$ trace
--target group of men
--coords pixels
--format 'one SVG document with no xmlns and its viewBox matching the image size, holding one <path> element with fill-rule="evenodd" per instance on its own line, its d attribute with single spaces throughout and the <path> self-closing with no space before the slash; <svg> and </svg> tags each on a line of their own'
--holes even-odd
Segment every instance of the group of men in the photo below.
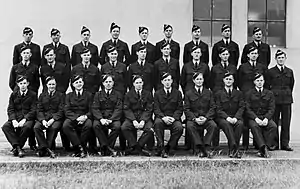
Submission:
<svg viewBox="0 0 300 189">
<path fill-rule="evenodd" d="M 225 24 L 220 28 L 223 38 L 212 47 L 212 69 L 209 68 L 209 49 L 207 44 L 201 40 L 201 28 L 195 24 L 192 28 L 192 40 L 184 46 L 183 66 L 180 71 L 180 45 L 172 39 L 173 27 L 166 24 L 163 28 L 165 38 L 154 45 L 147 40 L 149 32 L 147 27 L 139 27 L 138 31 L 141 40 L 131 46 L 131 55 L 127 44 L 119 38 L 121 28 L 113 22 L 110 27 L 111 39 L 103 43 L 99 55 L 97 46 L 90 42 L 91 31 L 84 26 L 81 31 L 82 41 L 74 45 L 70 56 L 68 47 L 60 42 L 60 30 L 51 29 L 52 42 L 44 46 L 41 57 L 40 46 L 32 42 L 33 30 L 27 27 L 23 30 L 24 42 L 15 46 L 13 54 L 13 64 L 10 75 L 9 83 L 12 93 L 9 100 L 8 113 L 9 118 L 2 129 L 13 148 L 12 152 L 15 156 L 24 157 L 23 147 L 27 139 L 31 150 L 37 150 L 39 156 L 55 157 L 55 138 L 60 130 L 63 145 L 66 150 L 72 150 L 75 157 L 86 157 L 89 151 L 104 155 L 116 156 L 115 143 L 119 136 L 121 150 L 126 154 L 137 154 L 150 156 L 155 137 L 157 141 L 157 155 L 165 158 L 176 149 L 178 141 L 183 132 L 183 122 L 185 122 L 187 142 L 191 141 L 194 153 L 200 157 L 209 157 L 212 144 L 219 139 L 219 129 L 223 130 L 228 140 L 229 157 L 240 158 L 239 145 L 241 136 L 243 135 L 243 145 L 247 148 L 249 144 L 249 127 L 253 135 L 255 145 L 262 157 L 270 157 L 269 150 L 293 150 L 289 145 L 292 96 L 294 81 L 293 71 L 285 65 L 286 53 L 279 49 L 275 54 L 276 66 L 268 69 L 271 59 L 270 46 L 262 41 L 262 31 L 256 26 L 253 31 L 253 42 L 245 45 L 241 58 L 241 65 L 237 68 L 239 57 L 239 46 L 231 38 L 231 27 Z M 169 129 L 171 134 L 170 139 L 165 146 L 164 129 Z M 41 79 L 43 92 L 37 97 Z M 141 136 L 137 141 L 137 131 L 143 131 Z M 72 92 L 65 94 L 70 85 Z M 278 129 L 281 124 L 280 141 Z M 97 148 L 96 137 L 101 147 Z M 38 142 L 37 149 L 35 138 Z"/>
</svg>

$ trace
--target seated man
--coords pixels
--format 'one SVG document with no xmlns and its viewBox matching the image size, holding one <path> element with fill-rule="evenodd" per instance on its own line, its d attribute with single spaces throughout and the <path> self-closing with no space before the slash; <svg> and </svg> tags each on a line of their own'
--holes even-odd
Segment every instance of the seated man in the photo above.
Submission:
<svg viewBox="0 0 300 189">
<path fill-rule="evenodd" d="M 185 101 L 184 106 L 184 110 L 186 117 L 187 121 L 186 128 L 193 140 L 195 148 L 196 155 L 200 157 L 210 157 L 211 153 L 207 151 L 207 148 L 210 147 L 212 139 L 217 128 L 216 124 L 213 120 L 215 117 L 215 104 L 212 92 L 209 90 L 203 87 L 204 79 L 203 74 L 199 72 L 194 73 L 192 78 L 194 83 L 194 87 L 188 91 L 186 93 L 184 101 Z M 202 134 L 206 128 L 207 132 L 203 138 Z"/>
<path fill-rule="evenodd" d="M 63 124 L 63 131 L 68 138 L 71 142 L 75 150 L 74 157 L 79 157 L 83 158 L 87 156 L 86 145 L 88 140 L 91 135 L 92 129 L 92 125 L 90 108 L 92 103 L 92 94 L 88 92 L 83 90 L 84 83 L 83 79 L 81 75 L 76 75 L 72 77 L 71 83 L 75 90 L 71 92 L 66 95 L 65 106 L 64 110 L 66 119 Z"/>
<path fill-rule="evenodd" d="M 8 114 L 8 121 L 3 125 L 2 129 L 7 139 L 13 148 L 12 152 L 14 156 L 24 157 L 25 153 L 22 149 L 27 139 L 32 131 L 36 114 L 36 93 L 27 89 L 29 84 L 28 80 L 26 76 L 19 75 L 16 80 L 18 90 L 14 91 L 10 96 L 8 108 L 7 110 Z"/>
<path fill-rule="evenodd" d="M 239 152 L 239 146 L 240 140 L 244 125 L 243 122 L 243 115 L 245 107 L 245 103 L 244 101 L 242 92 L 238 90 L 234 89 L 233 85 L 234 83 L 234 76 L 232 72 L 226 72 L 223 77 L 223 81 L 225 86 L 223 90 L 219 90 L 215 95 L 215 99 L 217 108 L 217 116 L 216 121 L 218 125 L 224 132 L 228 140 L 229 154 L 229 158 L 241 158 L 241 154 Z"/>
<path fill-rule="evenodd" d="M 255 141 L 256 141 L 259 148 L 260 156 L 267 158 L 271 157 L 268 151 L 268 148 L 272 150 L 273 145 L 274 147 L 277 128 L 275 122 L 271 119 L 275 111 L 275 98 L 272 92 L 268 90 L 263 88 L 264 84 L 264 76 L 259 73 L 257 73 L 254 78 L 255 88 L 247 92 L 245 97 L 246 105 L 246 114 L 249 120 L 249 126 L 253 135 Z"/>
<path fill-rule="evenodd" d="M 168 157 L 168 153 L 176 147 L 179 139 L 181 136 L 183 131 L 183 127 L 181 121 L 181 117 L 183 113 L 183 104 L 182 95 L 180 91 L 172 87 L 173 80 L 171 75 L 168 73 L 164 73 L 161 78 L 161 81 L 164 87 L 161 89 L 155 92 L 154 97 L 154 112 L 155 116 L 154 129 L 156 134 L 158 145 L 158 151 L 157 155 L 161 155 L 161 157 L 166 158 Z M 167 146 L 164 147 L 164 132 L 165 128 L 171 130 L 171 136 L 168 142 Z"/>
</svg>

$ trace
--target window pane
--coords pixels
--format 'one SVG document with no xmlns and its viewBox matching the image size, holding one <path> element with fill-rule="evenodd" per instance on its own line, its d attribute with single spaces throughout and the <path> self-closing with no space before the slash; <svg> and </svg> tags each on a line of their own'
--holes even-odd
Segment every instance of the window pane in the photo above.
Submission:
<svg viewBox="0 0 300 189">
<path fill-rule="evenodd" d="M 271 46 L 275 47 L 278 46 L 285 47 L 285 26 L 284 22 L 268 22 L 268 32 L 267 43 Z"/>
<path fill-rule="evenodd" d="M 211 45 L 211 22 L 209 21 L 194 21 L 194 24 L 199 25 L 201 28 L 201 40 L 208 44 L 209 45 Z"/>
<path fill-rule="evenodd" d="M 266 31 L 266 26 L 265 22 L 248 22 L 248 42 L 250 42 L 254 39 L 252 38 L 253 34 L 253 29 L 254 27 L 258 27 L 262 30 L 263 34 L 263 38 L 262 41 L 265 41 Z"/>
<path fill-rule="evenodd" d="M 211 6 L 211 0 L 194 0 L 193 6 L 193 10 L 194 20 L 197 19 L 206 19 L 210 20 L 211 18 L 210 14 Z"/>
<path fill-rule="evenodd" d="M 248 0 L 248 20 L 253 20 L 257 21 L 260 20 L 265 20 L 266 18 L 266 0 Z"/>
<path fill-rule="evenodd" d="M 270 20 L 285 20 L 285 0 L 268 0 L 267 3 L 267 19 Z"/>
<path fill-rule="evenodd" d="M 212 6 L 213 12 L 212 11 L 213 15 L 213 19 L 230 19 L 230 14 L 231 0 L 212 0 L 213 4 Z"/>
<path fill-rule="evenodd" d="M 222 25 L 225 24 L 229 25 L 230 27 L 230 23 L 229 21 L 225 22 L 215 22 L 217 21 L 213 22 L 212 29 L 212 42 L 213 44 L 217 42 L 222 39 L 221 30 Z"/>
</svg>

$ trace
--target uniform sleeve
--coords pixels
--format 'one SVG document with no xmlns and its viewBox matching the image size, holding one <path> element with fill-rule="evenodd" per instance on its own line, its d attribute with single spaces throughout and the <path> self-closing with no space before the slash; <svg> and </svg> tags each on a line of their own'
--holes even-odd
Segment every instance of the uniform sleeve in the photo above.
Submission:
<svg viewBox="0 0 300 189">
<path fill-rule="evenodd" d="M 184 65 L 185 64 L 189 62 L 189 56 L 190 56 L 188 52 L 188 47 L 187 43 L 184 47 L 183 61 Z"/>
<path fill-rule="evenodd" d="M 214 98 L 212 93 L 210 90 L 210 101 L 209 105 L 210 105 L 209 109 L 205 116 L 208 120 L 211 120 L 215 118 L 215 113 L 216 107 Z"/>
<path fill-rule="evenodd" d="M 215 86 L 215 77 L 216 79 L 215 72 L 215 67 L 213 66 L 211 70 L 209 82 L 208 81 L 210 89 L 213 90 Z"/>
<path fill-rule="evenodd" d="M 92 112 L 92 116 L 93 114 L 94 119 L 99 120 L 103 118 L 103 116 L 100 110 L 101 106 L 100 108 L 100 102 L 98 97 L 99 95 L 98 91 L 94 96 L 94 98 L 91 110 Z"/>
<path fill-rule="evenodd" d="M 254 112 L 253 110 L 252 112 L 251 105 L 251 101 L 250 96 L 251 98 L 251 93 L 250 91 L 245 95 L 246 109 L 246 115 L 248 118 L 253 120 L 258 117 Z"/>
<path fill-rule="evenodd" d="M 291 69 L 291 74 L 292 76 L 290 80 L 290 86 L 289 86 L 291 90 L 291 92 L 293 92 L 294 86 L 295 81 L 293 72 Z"/>
<path fill-rule="evenodd" d="M 217 116 L 224 119 L 228 119 L 226 118 L 229 117 L 228 115 L 224 110 L 221 100 L 221 94 L 219 93 L 218 92 L 215 96 L 216 108 Z"/>
<path fill-rule="evenodd" d="M 182 70 L 181 74 L 181 78 L 180 83 L 181 83 L 182 91 L 185 91 L 186 83 L 186 68 L 184 64 Z"/>
<path fill-rule="evenodd" d="M 42 50 L 41 56 L 42 54 L 41 61 L 41 65 L 45 65 L 47 62 L 44 56 L 43 57 L 45 50 L 45 45 Z"/>
<path fill-rule="evenodd" d="M 181 120 L 181 117 L 183 113 L 183 102 L 182 95 L 180 91 L 178 91 L 177 104 L 177 108 L 174 113 L 173 116 L 174 119 L 175 117 L 175 120 Z"/>
<path fill-rule="evenodd" d="M 63 93 L 60 98 L 60 100 L 58 110 L 57 112 L 52 114 L 53 119 L 55 120 L 59 120 L 63 119 L 64 115 L 64 109 L 63 111 L 65 100 L 65 96 Z"/>
<path fill-rule="evenodd" d="M 14 89 L 16 85 L 16 74 L 14 65 L 11 69 L 9 81 L 9 86 L 12 91 L 14 91 Z"/>
<path fill-rule="evenodd" d="M 32 98 L 31 106 L 30 107 L 30 111 L 23 117 L 27 120 L 35 120 L 36 114 L 36 109 L 37 95 L 35 94 L 33 94 L 31 98 Z"/>
<path fill-rule="evenodd" d="M 92 112 L 93 99 L 93 95 L 90 93 L 88 93 L 88 103 L 87 101 L 88 105 L 88 111 L 85 115 L 90 119 L 94 118 L 93 117 L 92 114 L 91 110 Z"/>
<path fill-rule="evenodd" d="M 141 120 L 144 120 L 146 122 L 150 119 L 151 119 L 153 112 L 153 103 L 154 105 L 153 97 L 151 93 L 148 94 L 150 95 L 148 95 L 146 100 L 147 100 L 146 106 L 141 116 Z"/>
<path fill-rule="evenodd" d="M 104 65 L 105 63 L 106 51 L 105 46 L 103 43 L 102 46 L 100 50 L 99 61 L 101 65 Z"/>
<path fill-rule="evenodd" d="M 71 121 L 75 121 L 80 115 L 76 113 L 73 110 L 72 112 L 71 106 L 71 102 L 70 104 L 71 98 L 70 99 L 71 95 L 67 95 L 66 97 L 64 109 L 65 114 L 66 118 L 70 119 Z"/>
<path fill-rule="evenodd" d="M 37 61 L 37 65 L 40 66 L 41 64 L 42 59 L 41 58 L 41 50 L 39 45 L 37 45 L 38 52 L 37 53 L 37 58 L 36 56 L 37 60 L 35 61 Z"/>
<path fill-rule="evenodd" d="M 239 45 L 237 44 L 235 44 L 236 51 L 236 55 L 235 59 L 236 67 L 237 67 L 240 54 Z"/>
<path fill-rule="evenodd" d="M 205 66 L 205 70 L 204 74 L 203 78 L 204 76 L 204 85 L 208 90 L 210 86 L 210 85 L 209 81 L 210 83 L 209 78 L 210 80 L 210 70 L 207 64 Z"/>
<path fill-rule="evenodd" d="M 267 107 L 267 111 L 265 115 L 263 116 L 269 120 L 272 119 L 273 116 L 275 112 L 275 98 L 273 92 L 269 91 L 269 95 L 268 93 L 269 99 L 269 106 Z"/>
<path fill-rule="evenodd" d="M 180 68 L 179 61 L 175 60 L 177 61 L 176 70 L 175 76 L 176 75 L 175 77 L 177 78 L 174 78 L 176 81 L 178 85 L 179 88 L 180 80 Z M 160 82 L 159 80 L 158 82 Z"/>
<path fill-rule="evenodd" d="M 14 105 L 14 95 L 13 93 L 10 95 L 8 109 L 7 107 L 8 118 L 10 121 L 15 120 L 16 120 L 16 117 Z"/>
<path fill-rule="evenodd" d="M 219 62 L 219 57 L 218 48 L 216 44 L 215 44 L 212 49 L 212 63 L 213 67 L 215 65 Z"/>
<path fill-rule="evenodd" d="M 120 94 L 118 94 L 117 101 L 113 112 L 112 115 L 109 119 L 112 120 L 117 121 L 115 120 L 120 120 L 122 116 L 123 108 L 123 103 L 122 98 Z"/>
<path fill-rule="evenodd" d="M 129 60 L 128 61 L 129 65 L 128 63 L 128 66 L 135 62 L 137 60 L 137 56 L 136 52 L 135 47 L 133 44 L 131 47 L 131 55 Z"/>
<path fill-rule="evenodd" d="M 132 64 L 128 66 L 128 68 L 126 76 L 126 80 L 127 86 L 129 89 L 130 90 L 131 89 L 133 85 L 132 80 L 132 74 L 133 76 L 132 69 L 132 65 L 131 67 Z"/>
<path fill-rule="evenodd" d="M 161 118 L 165 117 L 164 113 L 161 111 L 160 106 L 159 97 L 157 91 L 154 95 L 154 113 L 157 118 Z"/>
<path fill-rule="evenodd" d="M 234 117 L 238 119 L 238 120 L 242 120 L 243 119 L 243 115 L 245 110 L 245 103 L 244 98 L 242 94 L 243 93 L 240 93 L 239 98 L 239 103 L 238 105 L 239 107 Z"/>
<path fill-rule="evenodd" d="M 45 112 L 43 105 L 43 95 L 41 94 L 38 99 L 37 106 L 37 120 L 41 122 L 44 120 L 45 120 L 44 110 Z"/>
<path fill-rule="evenodd" d="M 124 53 L 125 57 L 125 61 L 124 62 L 126 66 L 127 64 L 127 66 L 131 63 L 129 62 L 130 60 L 130 54 L 129 49 L 127 43 L 125 43 L 125 52 Z"/>
<path fill-rule="evenodd" d="M 206 49 L 205 53 L 203 53 L 202 57 L 203 55 L 203 58 L 204 64 L 205 62 L 208 66 L 209 60 L 209 49 L 207 44 L 205 44 L 205 49 Z"/>
<path fill-rule="evenodd" d="M 271 50 L 269 45 L 267 45 L 267 65 L 268 67 L 271 61 Z"/>
<path fill-rule="evenodd" d="M 71 63 L 73 67 L 76 65 L 76 53 L 75 46 L 72 47 L 71 58 Z"/>
<path fill-rule="evenodd" d="M 184 98 L 184 107 L 183 105 L 184 109 L 184 112 L 187 120 L 192 120 L 197 117 L 195 115 L 192 111 L 191 108 L 191 104 L 188 94 L 186 94 Z"/>
<path fill-rule="evenodd" d="M 131 107 L 129 97 L 130 94 L 127 93 L 125 96 L 124 101 L 123 107 L 124 111 L 125 118 L 131 120 L 129 121 L 133 121 L 137 119 L 136 118 L 132 110 L 131 111 Z"/>
<path fill-rule="evenodd" d="M 243 49 L 241 60 L 241 64 L 243 64 L 247 62 L 248 62 L 247 51 L 248 49 L 246 44 Z"/>
<path fill-rule="evenodd" d="M 13 65 L 18 64 L 20 62 L 19 57 L 20 55 L 17 44 L 15 47 L 14 45 L 13 56 Z"/>
</svg>

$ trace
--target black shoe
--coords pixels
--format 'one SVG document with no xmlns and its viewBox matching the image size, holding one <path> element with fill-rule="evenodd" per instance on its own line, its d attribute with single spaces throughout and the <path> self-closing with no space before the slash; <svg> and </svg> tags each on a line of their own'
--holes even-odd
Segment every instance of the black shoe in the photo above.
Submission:
<svg viewBox="0 0 300 189">
<path fill-rule="evenodd" d="M 260 153 L 261 157 L 268 158 L 270 158 L 270 156 L 267 146 L 264 146 L 260 148 Z"/>
<path fill-rule="evenodd" d="M 47 148 L 46 150 L 50 158 L 54 158 L 52 159 L 56 158 L 56 155 L 51 149 Z"/>
<path fill-rule="evenodd" d="M 112 148 L 108 146 L 107 147 L 107 151 L 109 152 L 110 156 L 115 157 L 117 156 L 117 151 Z"/>
<path fill-rule="evenodd" d="M 143 148 L 141 149 L 142 155 L 150 157 L 152 155 L 151 152 Z"/>
<path fill-rule="evenodd" d="M 227 155 L 231 158 L 234 158 L 235 154 L 235 150 L 229 150 L 229 154 Z"/>
<path fill-rule="evenodd" d="M 235 158 L 241 159 L 242 157 L 242 155 L 239 150 L 235 150 L 234 157 Z"/>
<path fill-rule="evenodd" d="M 31 147 L 30 145 L 30 149 L 33 151 L 37 151 L 38 149 L 36 145 L 32 145 Z"/>
<path fill-rule="evenodd" d="M 162 150 L 161 155 L 162 158 L 168 158 L 168 153 L 164 150 Z"/>
<path fill-rule="evenodd" d="M 280 148 L 282 149 L 281 150 L 289 151 L 293 151 L 293 149 L 289 146 L 284 146 Z"/>
<path fill-rule="evenodd" d="M 11 151 L 11 152 L 13 155 L 14 156 L 18 156 L 19 154 L 19 152 L 17 148 L 15 146 Z"/>
<path fill-rule="evenodd" d="M 25 154 L 24 150 L 19 147 L 17 147 L 17 149 L 19 153 L 18 154 L 19 158 L 21 158 L 25 156 Z"/>
<path fill-rule="evenodd" d="M 39 150 L 38 150 L 36 154 L 40 157 L 45 157 L 47 153 L 46 149 L 41 149 Z"/>
</svg>

